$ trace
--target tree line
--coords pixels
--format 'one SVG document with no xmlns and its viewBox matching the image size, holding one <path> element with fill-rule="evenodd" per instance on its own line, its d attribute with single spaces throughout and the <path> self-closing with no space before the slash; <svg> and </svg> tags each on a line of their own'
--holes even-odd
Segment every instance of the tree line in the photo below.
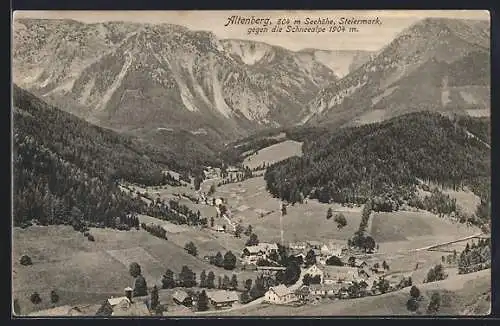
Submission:
<svg viewBox="0 0 500 326">
<path fill-rule="evenodd" d="M 72 211 L 82 212 L 80 218 L 94 226 L 117 227 L 115 217 L 124 217 L 133 212 L 142 212 L 144 207 L 142 201 L 120 191 L 117 183 L 122 179 L 144 185 L 155 185 L 169 183 L 177 184 L 169 175 L 162 172 L 167 166 L 174 169 L 177 165 L 170 153 L 161 151 L 137 140 L 90 124 L 70 114 L 48 105 L 15 85 L 14 90 L 13 169 L 14 191 L 14 226 L 25 226 L 33 219 L 42 224 L 53 224 L 70 223 L 74 218 Z M 130 221 L 130 226 L 135 225 L 136 221 Z"/>
<path fill-rule="evenodd" d="M 491 243 L 490 239 L 481 239 L 476 243 L 473 242 L 469 247 L 469 243 L 467 243 L 465 248 L 460 254 L 458 258 L 458 268 L 459 274 L 464 274 L 474 272 L 491 267 Z"/>
<path fill-rule="evenodd" d="M 456 189 L 465 185 L 470 186 L 475 192 L 490 175 L 490 150 L 477 139 L 469 137 L 463 129 L 458 127 L 448 118 L 429 112 L 420 112 L 397 117 L 385 122 L 331 131 L 313 139 L 305 138 L 302 157 L 293 157 L 271 165 L 265 174 L 267 189 L 272 195 L 292 203 L 301 202 L 303 197 L 315 198 L 322 202 L 354 203 L 362 204 L 377 197 L 381 198 L 380 210 L 395 209 L 413 198 L 418 184 L 417 178 L 434 182 L 440 186 Z"/>
</svg>

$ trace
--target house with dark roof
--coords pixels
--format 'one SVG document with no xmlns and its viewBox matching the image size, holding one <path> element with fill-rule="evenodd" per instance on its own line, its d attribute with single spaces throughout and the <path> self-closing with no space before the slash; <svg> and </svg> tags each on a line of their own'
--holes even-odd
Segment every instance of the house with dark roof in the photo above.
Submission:
<svg viewBox="0 0 500 326">
<path fill-rule="evenodd" d="M 265 258 L 269 255 L 273 253 L 278 253 L 278 248 L 277 244 L 273 243 L 260 243 L 253 246 L 248 246 L 244 248 L 242 253 L 242 257 L 246 263 L 255 263 L 261 258 Z"/>
<path fill-rule="evenodd" d="M 332 284 L 313 284 L 309 285 L 310 293 L 312 295 L 323 297 L 329 296 L 333 296 L 342 288 L 342 284 L 338 283 L 334 283 Z"/>
<path fill-rule="evenodd" d="M 105 301 L 99 309 L 95 315 L 102 316 L 138 316 L 136 317 L 145 316 L 150 316 L 151 314 L 148 307 L 144 301 L 140 300 L 133 300 L 127 296 L 122 297 L 112 298 Z"/>
<path fill-rule="evenodd" d="M 308 285 L 302 285 L 295 291 L 295 295 L 297 296 L 299 300 L 304 301 L 309 297 L 310 293 L 310 289 Z"/>
<path fill-rule="evenodd" d="M 177 304 L 180 305 L 187 306 L 187 307 L 192 305 L 192 299 L 190 295 L 184 291 L 180 290 L 176 290 L 172 296 L 173 301 Z"/>
</svg>

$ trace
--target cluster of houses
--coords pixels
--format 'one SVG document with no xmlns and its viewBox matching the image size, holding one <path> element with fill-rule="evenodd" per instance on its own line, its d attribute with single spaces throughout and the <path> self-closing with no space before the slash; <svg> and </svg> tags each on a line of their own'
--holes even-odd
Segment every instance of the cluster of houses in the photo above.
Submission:
<svg viewBox="0 0 500 326">
<path fill-rule="evenodd" d="M 243 263 L 247 265 L 256 265 L 259 259 L 269 259 L 270 256 L 278 252 L 278 247 L 276 243 L 262 243 L 262 242 L 258 244 L 253 246 L 246 246 L 243 250 L 241 256 Z"/>
<path fill-rule="evenodd" d="M 297 256 L 301 256 L 304 260 L 308 252 L 312 250 L 319 264 L 326 264 L 327 259 L 333 256 L 342 257 L 346 255 L 348 251 L 347 245 L 343 245 L 334 243 L 324 243 L 314 240 L 309 241 L 292 243 L 288 244 L 292 255 Z"/>
<path fill-rule="evenodd" d="M 234 303 L 239 301 L 239 296 L 235 291 L 217 290 L 213 291 L 207 291 L 207 296 L 209 300 L 209 304 L 216 309 L 230 308 Z M 178 305 L 190 308 L 195 308 L 197 305 L 197 299 L 195 295 L 190 295 L 185 291 L 181 290 L 177 290 L 172 297 L 173 301 Z"/>
<path fill-rule="evenodd" d="M 355 266 L 332 266 L 316 264 L 308 268 L 302 272 L 302 276 L 308 275 L 312 278 L 319 279 L 319 283 L 304 284 L 301 279 L 294 285 L 288 287 L 282 284 L 270 288 L 265 294 L 265 301 L 274 304 L 290 304 L 298 302 L 313 301 L 326 297 L 336 297 L 340 299 L 350 298 L 349 287 L 355 283 L 360 284 L 365 284 L 364 295 L 377 295 L 381 293 L 374 284 L 383 278 L 387 280 L 389 284 L 388 291 L 393 291 L 399 288 L 401 281 L 405 279 L 408 275 L 395 274 L 387 277 L 384 270 L 370 266 L 365 261 L 357 261 Z"/>
<path fill-rule="evenodd" d="M 306 241 L 308 242 L 292 243 L 289 245 L 290 255 L 297 257 L 301 256 L 304 261 L 308 253 L 311 249 L 314 253 L 318 263 L 324 265 L 327 259 L 333 256 L 342 257 L 346 255 L 348 248 L 345 246 L 331 243 L 327 244 L 324 244 L 318 241 Z M 274 243 L 259 243 L 258 245 L 245 247 L 242 252 L 241 257 L 244 263 L 249 265 L 256 264 L 259 259 L 268 259 L 273 254 L 278 252 L 278 246 Z"/>
</svg>

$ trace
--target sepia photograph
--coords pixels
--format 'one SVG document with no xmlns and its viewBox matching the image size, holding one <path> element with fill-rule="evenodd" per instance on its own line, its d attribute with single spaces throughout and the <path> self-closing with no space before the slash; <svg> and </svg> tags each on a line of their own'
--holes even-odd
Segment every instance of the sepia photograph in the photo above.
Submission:
<svg viewBox="0 0 500 326">
<path fill-rule="evenodd" d="M 24 318 L 77 317 L 118 318 L 155 318 L 375 316 L 475 316 L 491 314 L 491 123 L 490 12 L 483 10 L 358 10 L 202 11 L 13 11 L 11 40 L 12 92 L 12 170 L 11 315 Z"/>
</svg>

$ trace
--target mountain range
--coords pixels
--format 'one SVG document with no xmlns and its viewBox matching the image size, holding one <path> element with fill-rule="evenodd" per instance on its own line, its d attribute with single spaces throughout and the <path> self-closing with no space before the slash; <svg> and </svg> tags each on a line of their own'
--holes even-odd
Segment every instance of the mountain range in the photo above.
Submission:
<svg viewBox="0 0 500 326">
<path fill-rule="evenodd" d="M 490 110 L 489 26 L 487 21 L 430 18 L 419 21 L 402 32 L 389 44 L 377 52 L 359 51 L 332 51 L 317 49 L 294 51 L 261 42 L 232 39 L 219 39 L 211 32 L 190 30 L 179 25 L 114 22 L 88 24 L 71 20 L 17 19 L 14 23 L 13 50 L 13 79 L 18 85 L 50 103 L 98 125 L 160 142 L 180 136 L 209 147 L 249 135 L 257 130 L 298 125 L 332 124 L 337 126 L 361 124 L 383 120 L 405 113 L 424 110 L 474 115 L 488 115 Z"/>
<path fill-rule="evenodd" d="M 263 43 L 239 40 L 218 40 L 212 32 L 193 31 L 181 26 L 165 24 L 158 25 L 123 23 L 86 24 L 70 20 L 48 20 L 18 19 L 14 26 L 14 82 L 50 102 L 94 123 L 121 131 L 164 130 L 181 128 L 195 133 L 208 134 L 216 138 L 243 135 L 262 126 L 269 127 L 296 123 L 305 105 L 323 87 L 338 80 L 336 72 L 316 58 L 316 54 L 308 52 L 296 52 Z"/>
<path fill-rule="evenodd" d="M 452 112 L 461 114 L 479 116 L 489 115 L 490 107 L 490 53 L 489 25 L 488 21 L 428 18 L 416 23 L 403 31 L 389 44 L 382 49 L 370 60 L 338 82 L 322 89 L 309 104 L 309 108 L 304 112 L 311 112 L 300 123 L 307 123 L 361 124 L 380 121 L 402 114 L 418 111 Z"/>
</svg>

